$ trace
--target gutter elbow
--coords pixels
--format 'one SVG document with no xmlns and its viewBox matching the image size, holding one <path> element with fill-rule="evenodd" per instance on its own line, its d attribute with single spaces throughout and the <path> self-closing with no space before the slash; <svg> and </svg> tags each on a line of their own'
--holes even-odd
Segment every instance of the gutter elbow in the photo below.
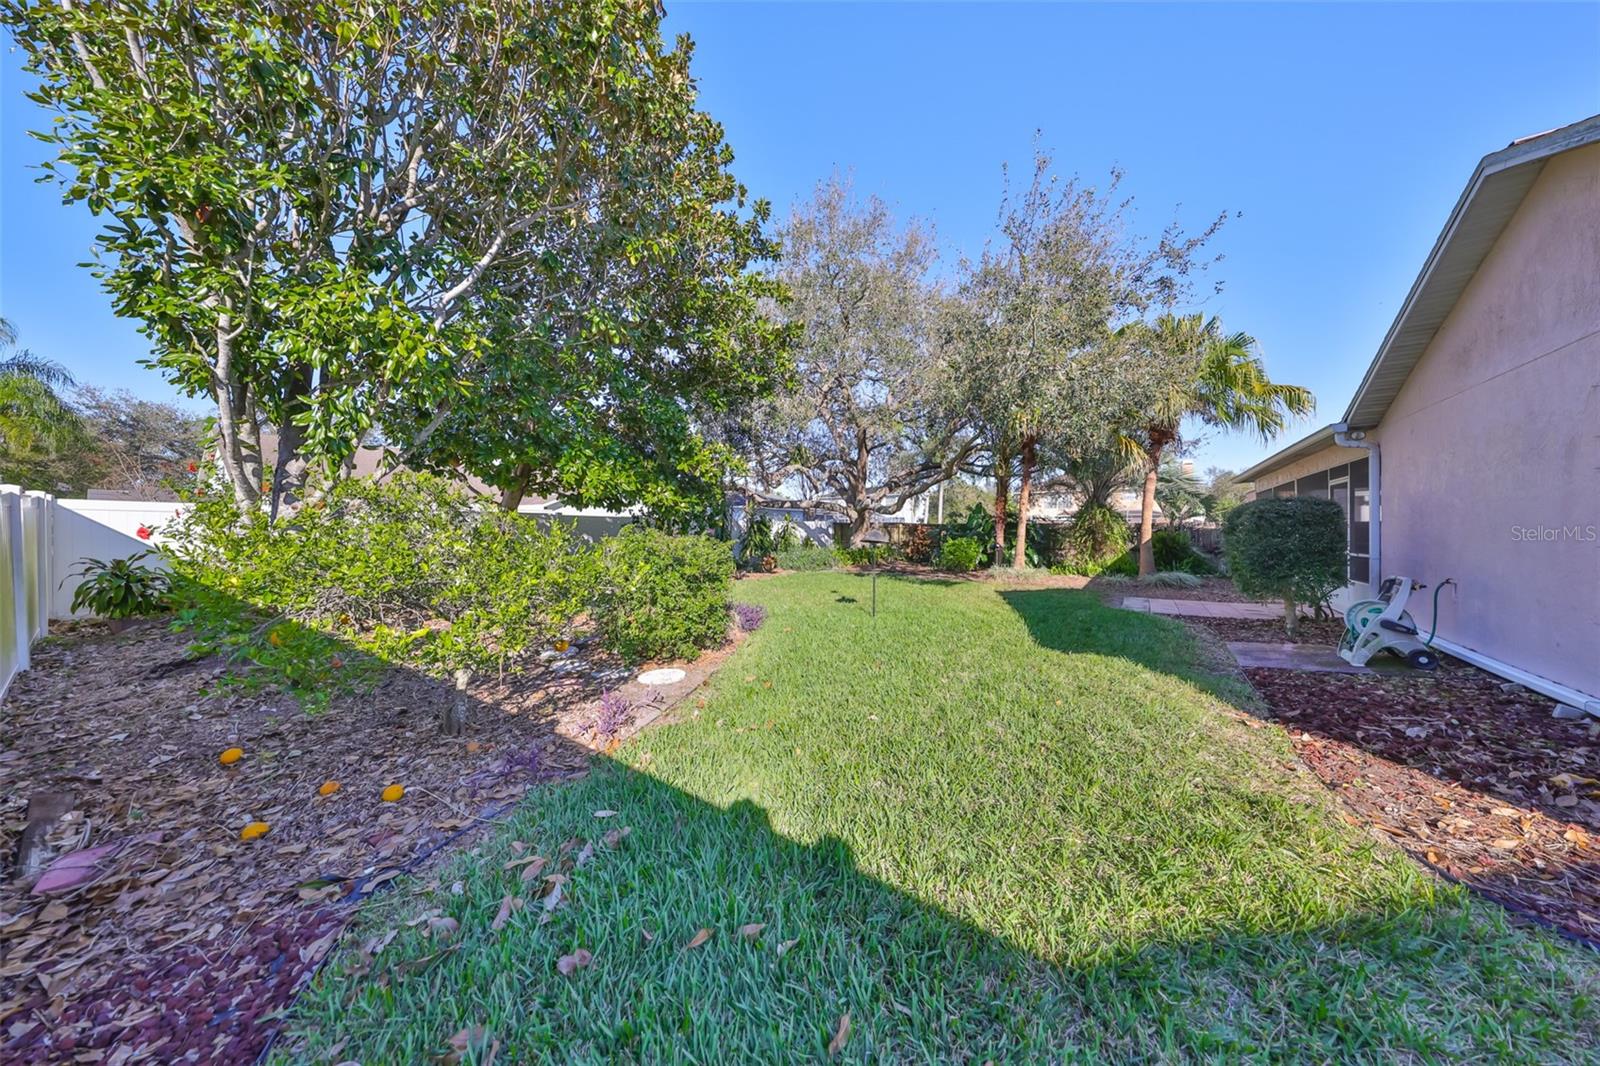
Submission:
<svg viewBox="0 0 1600 1066">
<path fill-rule="evenodd" d="M 1377 442 L 1368 440 L 1365 430 L 1351 430 L 1347 423 L 1339 423 L 1333 427 L 1334 431 L 1334 442 L 1339 446 L 1360 448 L 1375 452 L 1379 449 Z"/>
</svg>

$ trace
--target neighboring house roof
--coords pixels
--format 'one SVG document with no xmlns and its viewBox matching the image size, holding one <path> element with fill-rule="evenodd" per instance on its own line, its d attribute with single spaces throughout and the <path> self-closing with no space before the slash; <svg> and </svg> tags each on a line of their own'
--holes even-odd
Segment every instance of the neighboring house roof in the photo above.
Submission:
<svg viewBox="0 0 1600 1066">
<path fill-rule="evenodd" d="M 1342 421 L 1354 430 L 1376 427 L 1518 208 L 1550 157 L 1600 142 L 1599 114 L 1567 126 L 1520 139 L 1480 160 L 1349 404 Z M 1276 453 L 1242 473 L 1239 480 L 1249 480 L 1332 442 L 1333 426 L 1328 426 Z"/>
</svg>

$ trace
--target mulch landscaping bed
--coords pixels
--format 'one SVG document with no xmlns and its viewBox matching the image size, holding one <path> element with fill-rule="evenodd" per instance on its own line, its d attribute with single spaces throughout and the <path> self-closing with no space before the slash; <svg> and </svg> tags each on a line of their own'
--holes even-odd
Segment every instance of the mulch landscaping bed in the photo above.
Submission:
<svg viewBox="0 0 1600 1066">
<path fill-rule="evenodd" d="M 228 686 L 221 661 L 189 659 L 186 639 L 151 623 L 115 637 L 99 626 L 69 626 L 35 649 L 33 668 L 15 680 L 6 699 L 0 765 L 0 853 L 8 874 L 0 889 L 0 1056 L 7 1064 L 52 1061 L 250 1061 L 268 1044 L 279 1016 L 331 946 L 361 898 L 404 873 L 425 869 L 536 784 L 583 774 L 594 749 L 608 748 L 694 684 L 726 653 L 714 653 L 668 692 L 642 696 L 636 684 L 621 685 L 633 701 L 622 716 L 597 717 L 595 697 L 632 673 L 581 647 L 518 676 L 472 686 L 466 737 L 445 737 L 438 728 L 439 709 L 456 695 L 448 683 L 390 668 L 371 691 L 337 698 L 313 715 L 277 691 Z M 29 803 L 68 811 L 43 832 L 45 878 L 12 876 L 11 866 L 29 818 Z M 271 827 L 259 840 L 241 840 L 242 827 L 259 820 Z M 220 766 L 218 754 L 235 745 L 245 752 L 236 765 Z M 385 803 L 380 794 L 391 783 L 405 786 L 403 798 Z M 80 875 L 64 869 L 79 860 L 90 863 Z M 340 784 L 329 796 L 318 793 L 328 780 Z"/>
<path fill-rule="evenodd" d="M 1336 649 L 1346 627 L 1340 619 L 1317 620 L 1307 617 L 1300 619 L 1295 637 L 1288 636 L 1282 619 L 1231 619 L 1182 616 L 1183 621 L 1204 627 L 1224 642 L 1290 643 L 1320 645 L 1332 649 Z"/>
<path fill-rule="evenodd" d="M 1387 835 L 1412 856 L 1494 900 L 1592 942 L 1600 940 L 1600 723 L 1552 719 L 1552 701 L 1458 661 L 1447 659 L 1437 672 L 1377 676 L 1256 669 L 1245 672 L 1275 718 L 1285 727 L 1302 760 L 1342 799 L 1353 819 Z"/>
</svg>

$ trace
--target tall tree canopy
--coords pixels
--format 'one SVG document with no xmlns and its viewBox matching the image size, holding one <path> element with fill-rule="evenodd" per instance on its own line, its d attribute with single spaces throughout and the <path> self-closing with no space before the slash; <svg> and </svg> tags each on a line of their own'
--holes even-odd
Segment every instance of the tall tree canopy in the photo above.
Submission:
<svg viewBox="0 0 1600 1066">
<path fill-rule="evenodd" d="M 1008 188 L 1000 209 L 1000 237 L 965 274 L 958 341 L 971 416 L 983 429 L 989 474 L 995 478 L 996 545 L 1002 548 L 1013 461 L 1018 475 L 1018 518 L 1013 565 L 1024 566 L 1028 514 L 1043 449 L 1062 463 L 1100 451 L 1158 395 L 1170 388 L 1169 367 L 1129 340 L 1119 328 L 1150 309 L 1169 306 L 1186 291 L 1203 246 L 1222 224 L 1221 216 L 1195 236 L 1170 226 L 1156 241 L 1140 241 L 1127 230 L 1128 199 L 1118 199 L 1119 173 L 1102 190 L 1054 176 L 1051 156 L 1037 151 L 1030 181 L 1019 193 Z"/>
<path fill-rule="evenodd" d="M 916 222 L 897 227 L 886 206 L 875 197 L 856 203 L 846 182 L 835 178 L 819 185 L 810 201 L 798 207 L 783 231 L 780 276 L 792 299 L 782 314 L 801 331 L 796 342 L 796 386 L 756 411 L 752 433 L 754 492 L 841 513 L 848 523 L 851 544 L 859 544 L 874 516 L 893 515 L 913 498 L 950 477 L 972 447 L 971 433 L 950 402 L 953 392 L 950 369 L 933 330 L 942 299 L 928 279 L 936 255 L 930 232 Z"/>
<path fill-rule="evenodd" d="M 746 265 L 766 252 L 759 230 L 765 209 L 746 210 L 719 127 L 695 108 L 687 42 L 665 46 L 656 4 L 635 0 L 114 0 L 85 4 L 0 0 L 0 9 L 41 83 L 33 97 L 57 118 L 41 135 L 60 149 L 52 166 L 67 196 L 109 219 L 99 239 L 100 274 L 120 314 L 140 319 L 154 349 L 154 363 L 183 390 L 215 399 L 221 466 L 242 504 L 259 499 L 269 465 L 274 493 L 296 489 L 308 463 L 333 470 L 377 424 L 407 460 L 463 467 L 512 492 L 537 484 L 590 491 L 595 464 L 630 464 L 639 452 L 675 473 L 702 460 L 688 433 L 684 390 L 709 389 L 713 403 L 766 386 L 782 348 L 753 310 L 763 284 L 744 277 Z M 261 456 L 261 425 L 279 427 L 277 456 Z"/>
</svg>

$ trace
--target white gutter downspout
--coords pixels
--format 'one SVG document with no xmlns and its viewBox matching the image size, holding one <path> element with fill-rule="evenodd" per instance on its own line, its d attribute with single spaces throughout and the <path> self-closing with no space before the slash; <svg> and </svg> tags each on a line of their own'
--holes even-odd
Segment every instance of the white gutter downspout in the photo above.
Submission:
<svg viewBox="0 0 1600 1066">
<path fill-rule="evenodd" d="M 1368 553 L 1369 561 L 1369 586 L 1375 590 L 1382 582 L 1382 573 L 1380 562 L 1381 532 L 1380 451 L 1378 442 L 1367 440 L 1365 431 L 1351 431 L 1347 423 L 1338 423 L 1332 427 L 1334 431 L 1334 442 L 1339 446 L 1365 449 L 1369 456 L 1369 506 L 1370 512 Z"/>
</svg>

